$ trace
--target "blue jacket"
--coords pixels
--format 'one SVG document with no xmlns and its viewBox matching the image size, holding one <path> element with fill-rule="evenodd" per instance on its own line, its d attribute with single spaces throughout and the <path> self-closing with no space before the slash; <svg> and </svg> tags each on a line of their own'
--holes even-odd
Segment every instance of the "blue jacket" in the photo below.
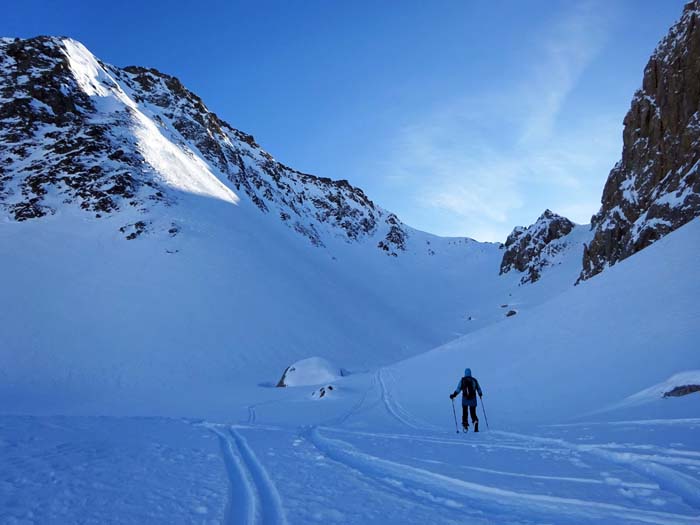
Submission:
<svg viewBox="0 0 700 525">
<path fill-rule="evenodd" d="M 472 377 L 470 368 L 466 368 L 463 377 L 458 381 L 457 387 L 454 393 L 456 395 L 460 392 L 462 392 L 462 406 L 477 406 L 477 402 L 476 393 L 480 396 L 482 395 L 482 391 L 478 381 L 476 378 Z M 467 397 L 467 389 L 463 389 L 463 381 L 471 381 L 473 386 L 472 391 L 472 397 Z"/>
</svg>

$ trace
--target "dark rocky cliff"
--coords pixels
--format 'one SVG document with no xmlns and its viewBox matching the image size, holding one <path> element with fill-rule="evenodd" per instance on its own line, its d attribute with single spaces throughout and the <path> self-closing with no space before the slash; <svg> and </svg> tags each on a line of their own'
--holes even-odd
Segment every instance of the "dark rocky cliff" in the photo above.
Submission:
<svg viewBox="0 0 700 525">
<path fill-rule="evenodd" d="M 685 6 L 681 19 L 660 42 L 645 68 L 642 87 L 635 95 L 624 121 L 622 158 L 611 171 L 603 192 L 600 211 L 592 218 L 593 239 L 584 250 L 583 265 L 580 280 L 590 278 L 609 266 L 641 250 L 660 238 L 700 215 L 700 0 L 693 0 Z"/>
<path fill-rule="evenodd" d="M 535 223 L 526 228 L 522 227 L 516 227 L 506 240 L 504 254 L 500 268 L 500 274 L 516 271 L 523 273 L 521 284 L 538 281 L 545 267 L 553 265 L 557 255 L 567 246 L 565 238 L 574 228 L 575 224 L 566 218 L 558 215 L 549 210 L 545 210 Z"/>
</svg>

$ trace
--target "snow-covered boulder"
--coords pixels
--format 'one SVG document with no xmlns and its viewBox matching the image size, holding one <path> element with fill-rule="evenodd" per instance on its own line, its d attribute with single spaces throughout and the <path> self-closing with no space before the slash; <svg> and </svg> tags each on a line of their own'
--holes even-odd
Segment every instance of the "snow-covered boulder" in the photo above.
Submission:
<svg viewBox="0 0 700 525">
<path fill-rule="evenodd" d="M 286 368 L 276 387 L 317 385 L 330 382 L 344 375 L 342 370 L 325 359 L 320 357 L 311 357 L 296 362 Z"/>
</svg>

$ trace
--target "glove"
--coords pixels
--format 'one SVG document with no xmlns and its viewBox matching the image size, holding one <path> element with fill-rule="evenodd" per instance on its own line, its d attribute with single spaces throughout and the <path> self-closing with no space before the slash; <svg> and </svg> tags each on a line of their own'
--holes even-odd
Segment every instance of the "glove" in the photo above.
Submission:
<svg viewBox="0 0 700 525">
<path fill-rule="evenodd" d="M 453 400 L 456 396 L 453 392 L 449 397 Z"/>
<path fill-rule="evenodd" d="M 479 398 L 482 398 L 482 394 L 480 392 L 479 394 Z"/>
</svg>

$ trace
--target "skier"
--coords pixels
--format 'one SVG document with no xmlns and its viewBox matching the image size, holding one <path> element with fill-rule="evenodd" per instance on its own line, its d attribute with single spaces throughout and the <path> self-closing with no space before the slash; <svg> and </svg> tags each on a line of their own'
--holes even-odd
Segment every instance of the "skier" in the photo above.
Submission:
<svg viewBox="0 0 700 525">
<path fill-rule="evenodd" d="M 455 391 L 450 395 L 450 399 L 454 400 L 461 390 L 462 394 L 462 423 L 464 431 L 468 431 L 468 414 L 470 411 L 472 421 L 474 424 L 474 431 L 479 433 L 479 421 L 476 410 L 477 404 L 476 393 L 482 398 L 482 391 L 477 379 L 471 376 L 471 368 L 465 368 L 464 375 L 460 380 Z"/>
</svg>

